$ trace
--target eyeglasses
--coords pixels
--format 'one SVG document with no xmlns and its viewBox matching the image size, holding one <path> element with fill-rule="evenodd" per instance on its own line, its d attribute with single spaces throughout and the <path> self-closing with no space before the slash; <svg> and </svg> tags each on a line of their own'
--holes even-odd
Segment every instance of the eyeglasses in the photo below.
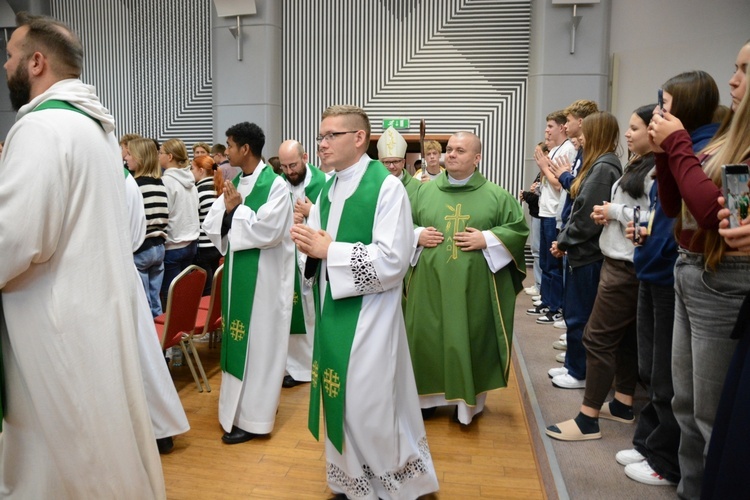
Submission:
<svg viewBox="0 0 750 500">
<path fill-rule="evenodd" d="M 321 144 L 324 140 L 330 142 L 336 137 L 342 135 L 352 133 L 356 133 L 359 131 L 356 130 L 352 131 L 346 131 L 334 132 L 330 132 L 324 135 L 318 135 L 315 139 L 317 144 Z"/>
<path fill-rule="evenodd" d="M 397 165 L 403 163 L 404 161 L 404 159 L 400 159 L 396 160 L 389 160 L 391 161 L 381 160 L 381 162 L 387 167 L 389 167 L 393 165 Z"/>
</svg>

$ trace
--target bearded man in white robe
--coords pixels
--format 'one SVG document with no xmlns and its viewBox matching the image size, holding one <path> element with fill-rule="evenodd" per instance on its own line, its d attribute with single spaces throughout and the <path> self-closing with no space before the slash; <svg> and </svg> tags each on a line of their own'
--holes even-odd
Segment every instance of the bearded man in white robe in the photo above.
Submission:
<svg viewBox="0 0 750 500">
<path fill-rule="evenodd" d="M 166 498 L 161 466 L 146 401 L 135 335 L 138 279 L 134 273 L 121 158 L 113 119 L 90 87 L 80 81 L 83 52 L 79 39 L 63 24 L 48 18 L 21 13 L 7 48 L 6 68 L 12 105 L 19 113 L 6 139 L 0 169 L 0 288 L 1 292 L 0 333 L 4 370 L 3 427 L 0 439 L 0 498 Z"/>
<path fill-rule="evenodd" d="M 292 228 L 292 237 L 300 251 L 308 256 L 306 278 L 316 278 L 316 330 L 312 372 L 309 424 L 313 435 L 318 436 L 321 395 L 325 416 L 326 448 L 328 485 L 333 492 L 352 498 L 412 499 L 438 490 L 438 485 L 422 419 L 401 310 L 402 281 L 409 265 L 413 235 L 411 213 L 407 194 L 401 182 L 378 161 L 372 161 L 366 154 L 370 133 L 369 119 L 362 109 L 350 106 L 332 106 L 324 112 L 318 139 L 320 157 L 337 172 L 326 184 L 311 211 L 307 226 L 299 223 Z"/>
</svg>

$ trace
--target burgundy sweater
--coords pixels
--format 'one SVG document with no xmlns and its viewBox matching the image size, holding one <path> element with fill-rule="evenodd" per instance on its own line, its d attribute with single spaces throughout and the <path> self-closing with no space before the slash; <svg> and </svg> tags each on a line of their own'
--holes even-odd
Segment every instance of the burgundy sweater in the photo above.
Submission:
<svg viewBox="0 0 750 500">
<path fill-rule="evenodd" d="M 670 217 L 680 217 L 683 201 L 699 227 L 705 230 L 718 230 L 719 222 L 717 214 L 721 207 L 716 199 L 722 195 L 722 190 L 703 172 L 702 163 L 708 158 L 707 154 L 697 158 L 693 152 L 691 139 L 687 131 L 681 129 L 671 134 L 662 142 L 661 147 L 665 152 L 655 154 L 658 186 L 658 195 L 665 214 Z M 705 240 L 702 235 L 696 238 L 696 231 L 685 227 L 683 223 L 683 228 L 679 235 L 679 246 L 691 252 L 703 253 Z"/>
</svg>

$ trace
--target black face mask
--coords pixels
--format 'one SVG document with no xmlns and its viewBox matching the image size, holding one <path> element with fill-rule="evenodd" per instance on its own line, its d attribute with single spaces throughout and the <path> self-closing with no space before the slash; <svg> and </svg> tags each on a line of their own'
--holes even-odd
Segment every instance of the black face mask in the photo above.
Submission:
<svg viewBox="0 0 750 500">
<path fill-rule="evenodd" d="M 14 110 L 17 111 L 30 101 L 30 96 L 31 88 L 29 76 L 27 71 L 25 71 L 25 60 L 17 67 L 15 73 L 7 80 L 11 104 Z"/>
</svg>

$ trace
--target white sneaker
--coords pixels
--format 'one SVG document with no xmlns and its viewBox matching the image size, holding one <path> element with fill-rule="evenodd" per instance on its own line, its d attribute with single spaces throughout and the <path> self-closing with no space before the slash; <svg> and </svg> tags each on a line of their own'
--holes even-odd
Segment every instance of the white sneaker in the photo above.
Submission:
<svg viewBox="0 0 750 500">
<path fill-rule="evenodd" d="M 555 358 L 557 362 L 562 363 L 564 363 L 565 362 L 566 352 L 562 352 L 558 354 L 557 354 Z"/>
<path fill-rule="evenodd" d="M 567 339 L 567 333 L 563 333 L 565 334 L 561 334 L 559 338 L 560 341 L 566 341 Z"/>
<path fill-rule="evenodd" d="M 565 340 L 560 340 L 553 342 L 553 349 L 558 350 L 566 351 L 567 349 L 567 341 Z"/>
<path fill-rule="evenodd" d="M 675 484 L 661 476 L 653 470 L 646 460 L 640 462 L 627 465 L 624 470 L 626 475 L 630 478 L 643 484 L 659 486 L 671 486 Z"/>
<path fill-rule="evenodd" d="M 567 372 L 566 374 L 560 375 L 553 377 L 552 382 L 555 387 L 566 389 L 578 389 L 585 388 L 585 380 L 579 380 L 570 375 Z"/>
<path fill-rule="evenodd" d="M 567 329 L 567 326 L 564 319 L 557 321 L 554 323 L 554 327 L 560 329 Z"/>
<path fill-rule="evenodd" d="M 568 372 L 567 368 L 563 367 L 559 367 L 557 368 L 553 368 L 548 371 L 548 377 L 553 378 L 559 375 L 564 375 L 568 373 Z"/>
<path fill-rule="evenodd" d="M 532 295 L 537 295 L 540 293 L 538 289 L 535 285 L 533 285 L 530 287 L 524 288 L 524 292 L 528 295 L 534 296 Z"/>
<path fill-rule="evenodd" d="M 532 301 L 536 302 L 541 300 L 541 295 L 535 295 L 531 296 Z"/>
<path fill-rule="evenodd" d="M 626 466 L 630 464 L 637 463 L 644 461 L 645 457 L 638 452 L 637 450 L 633 449 L 625 449 L 627 450 L 622 450 L 617 453 L 615 458 L 618 463 L 624 466 Z"/>
</svg>

